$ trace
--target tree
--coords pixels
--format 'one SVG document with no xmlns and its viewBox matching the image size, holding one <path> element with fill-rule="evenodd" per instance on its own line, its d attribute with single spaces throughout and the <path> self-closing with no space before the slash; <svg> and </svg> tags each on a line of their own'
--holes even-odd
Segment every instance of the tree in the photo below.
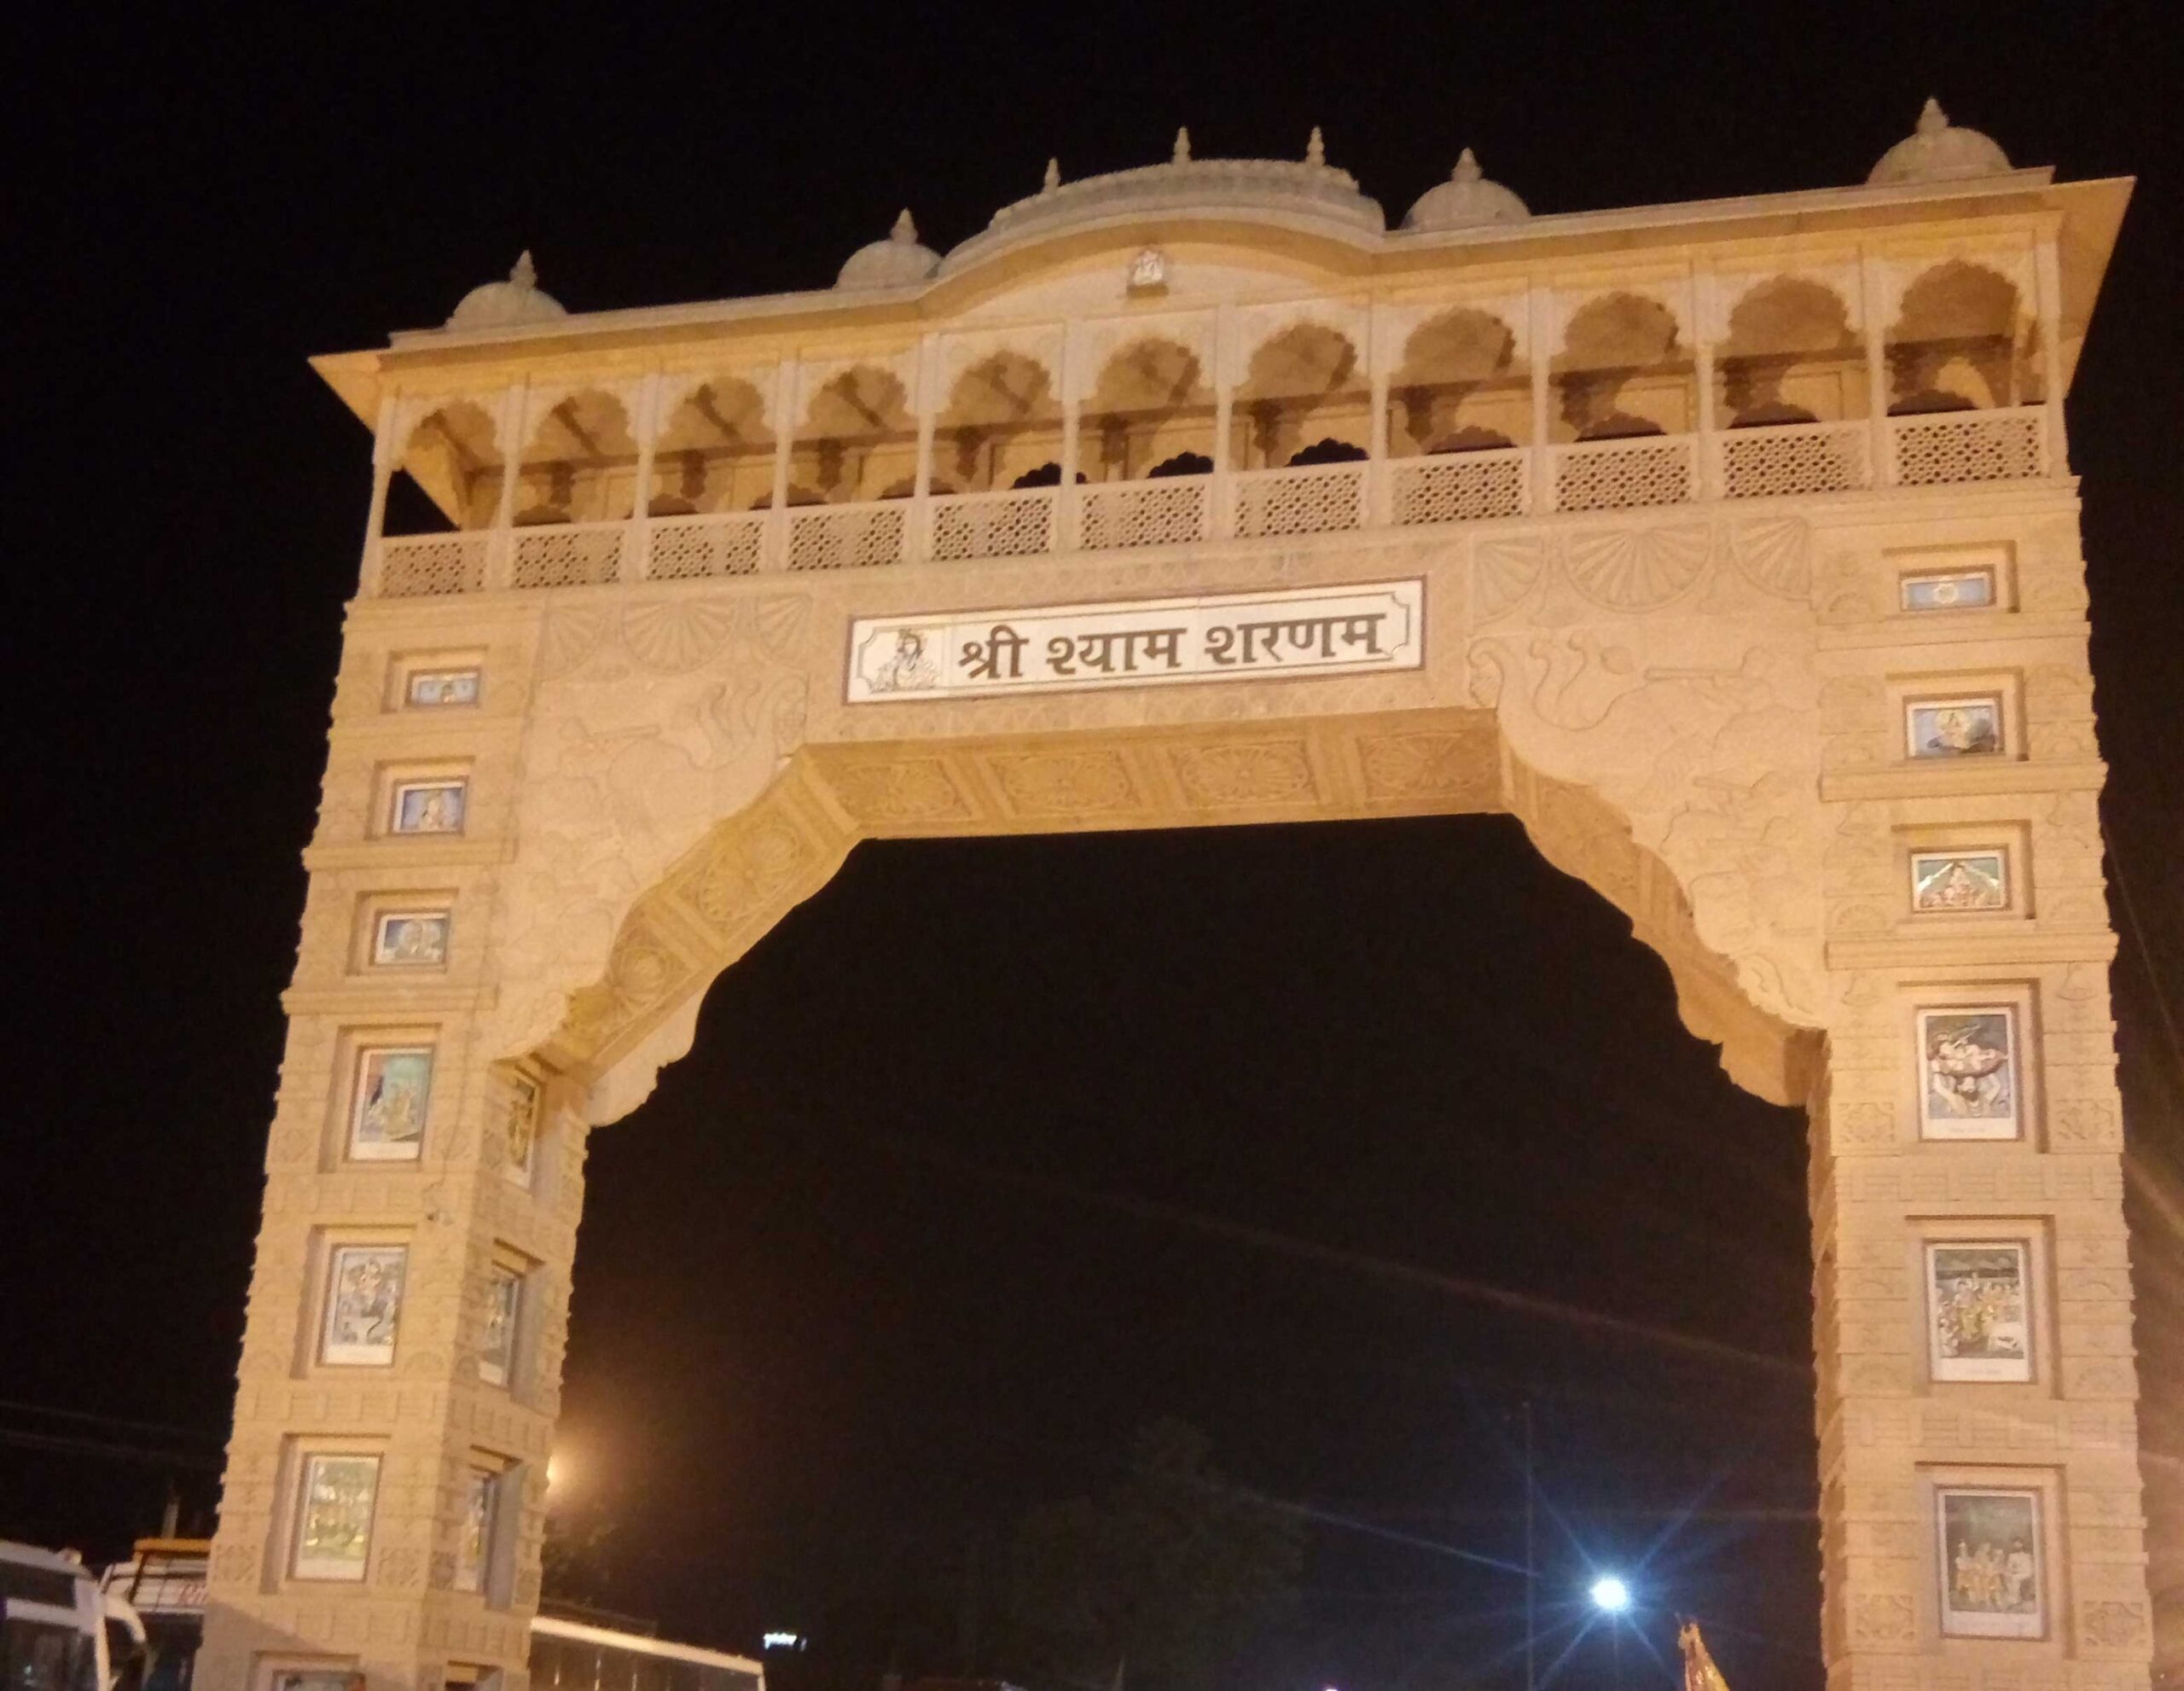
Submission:
<svg viewBox="0 0 2184 1691">
<path fill-rule="evenodd" d="M 1298 1519 L 1230 1483 L 1210 1465 L 1205 1435 L 1180 1421 L 1162 1420 L 1141 1429 L 1133 1441 L 1129 1472 L 1102 1495 L 1039 1507 L 1024 1519 L 1014 1542 L 1004 1658 L 1013 1676 L 1035 1682 L 1106 1687 L 1125 1665 L 1131 1691 L 1193 1691 L 1211 1677 L 1294 1600 L 1305 1539 Z"/>
<path fill-rule="evenodd" d="M 547 1513 L 542 1544 L 542 1595 L 545 1599 L 589 1607 L 604 1607 L 613 1583 L 616 1533 L 614 1520 L 602 1509 L 576 1511 L 565 1505 Z"/>
</svg>

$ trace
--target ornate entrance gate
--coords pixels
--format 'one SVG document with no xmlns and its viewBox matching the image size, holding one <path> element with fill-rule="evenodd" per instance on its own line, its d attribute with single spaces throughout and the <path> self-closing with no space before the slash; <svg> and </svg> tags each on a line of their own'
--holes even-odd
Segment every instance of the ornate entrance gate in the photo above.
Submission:
<svg viewBox="0 0 2184 1691">
<path fill-rule="evenodd" d="M 1347 175 L 1321 162 L 1189 160 L 1044 189 L 941 259 L 904 220 L 819 293 L 572 317 L 519 271 L 466 299 L 447 326 L 318 366 L 377 435 L 372 525 L 337 694 L 212 1575 L 207 1683 L 258 1687 L 360 1665 L 375 1688 L 523 1678 L 588 1130 L 629 1112 L 688 1042 L 705 986 L 866 839 L 1497 811 L 1619 908 L 1671 967 L 1683 1017 L 1745 1087 L 1809 1111 L 1826 1645 L 1835 1686 L 2142 1687 L 2149 1647 L 2093 724 L 2077 519 L 2060 409 L 2128 183 L 2056 184 L 1932 113 L 1862 188 L 1538 218 L 1466 160 L 1393 233 Z M 450 525 L 426 535 L 382 532 L 396 473 L 418 481 Z"/>
</svg>

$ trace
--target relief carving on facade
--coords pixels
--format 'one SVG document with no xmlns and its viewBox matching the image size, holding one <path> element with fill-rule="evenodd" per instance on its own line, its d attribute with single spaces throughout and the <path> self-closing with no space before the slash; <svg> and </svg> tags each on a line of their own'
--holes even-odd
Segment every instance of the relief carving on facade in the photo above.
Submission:
<svg viewBox="0 0 2184 1691">
<path fill-rule="evenodd" d="M 617 611 L 591 604 L 555 607 L 542 622 L 515 826 L 516 856 L 501 878 L 495 915 L 503 991 L 485 1035 L 488 1049 L 510 1055 L 543 1043 L 561 1022 L 572 993 L 599 979 L 623 917 L 643 891 L 718 819 L 746 810 L 801 742 L 806 730 L 809 681 L 802 665 L 811 601 L 804 594 L 641 601 Z M 664 963 L 630 953 L 614 963 L 617 997 L 645 997 Z M 580 1024 L 598 1026 L 601 1008 L 595 994 L 576 1014 Z"/>
<path fill-rule="evenodd" d="M 1817 695 L 1807 633 L 1799 623 L 1785 623 L 1775 640 L 1732 647 L 1735 625 L 1670 622 L 1539 630 L 1523 642 L 1495 636 L 1476 641 L 1469 657 L 1472 701 L 1496 706 L 1513 754 L 1542 774 L 1588 783 L 1629 820 L 1633 837 L 1677 874 L 1705 947 L 1734 962 L 1738 983 L 1761 1008 L 1790 1024 L 1814 1026 L 1825 1010 L 1816 841 L 1821 831 L 1812 753 Z"/>
<path fill-rule="evenodd" d="M 1146 808 L 1127 763 L 1118 753 L 1106 750 L 994 755 L 985 760 L 1013 813 L 1025 818 L 1056 818 L 1131 811 Z"/>
<path fill-rule="evenodd" d="M 1317 788 L 1309 752 L 1302 738 L 1175 748 L 1169 753 L 1170 764 L 1188 805 L 1199 809 L 1242 807 L 1312 798 Z"/>
</svg>

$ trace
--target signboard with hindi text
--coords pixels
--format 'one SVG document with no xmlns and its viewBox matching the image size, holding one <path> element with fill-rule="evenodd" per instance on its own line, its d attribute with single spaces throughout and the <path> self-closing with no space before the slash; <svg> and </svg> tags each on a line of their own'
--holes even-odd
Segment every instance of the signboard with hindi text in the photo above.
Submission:
<svg viewBox="0 0 2184 1691">
<path fill-rule="evenodd" d="M 1419 669 L 1424 661 L 1421 578 L 1321 588 L 856 619 L 851 625 L 846 699 L 851 704 Z"/>
</svg>

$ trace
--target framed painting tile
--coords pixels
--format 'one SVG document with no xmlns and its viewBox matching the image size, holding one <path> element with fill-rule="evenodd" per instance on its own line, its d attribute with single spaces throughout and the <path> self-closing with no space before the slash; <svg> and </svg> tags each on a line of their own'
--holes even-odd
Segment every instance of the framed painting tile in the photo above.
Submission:
<svg viewBox="0 0 2184 1691">
<path fill-rule="evenodd" d="M 2022 1137 L 2021 1090 L 2018 1077 L 2018 1020 L 2016 1008 L 2007 1003 L 1918 1009 L 1915 1015 L 1920 1068 L 1921 1138 L 1938 1140 L 2007 1140 Z"/>
<path fill-rule="evenodd" d="M 506 1388 L 510 1384 L 520 1317 L 524 1276 L 520 1271 L 497 1262 L 490 1268 L 485 1320 L 478 1363 L 479 1378 L 486 1384 Z"/>
<path fill-rule="evenodd" d="M 308 1453 L 303 1456 L 299 1477 L 296 1531 L 290 1572 L 298 1579 L 360 1582 L 365 1578 L 380 1461 L 375 1455 Z"/>
<path fill-rule="evenodd" d="M 415 1160 L 420 1155 L 430 1100 L 434 1052 L 431 1046 L 368 1047 L 357 1052 L 347 1153 L 354 1160 Z"/>
<path fill-rule="evenodd" d="M 421 668 L 410 671 L 406 677 L 403 702 L 407 708 L 440 709 L 476 705 L 480 696 L 482 673 L 478 666 L 469 665 L 439 668 Z"/>
<path fill-rule="evenodd" d="M 460 834 L 464 828 L 467 804 L 467 780 L 460 776 L 397 781 L 392 787 L 388 828 L 393 834 L 409 836 Z"/>
<path fill-rule="evenodd" d="M 509 1074 L 507 1082 L 503 1172 L 507 1178 L 523 1189 L 530 1190 L 534 1182 L 538 1131 L 543 1101 L 543 1089 L 534 1078 L 520 1072 Z"/>
<path fill-rule="evenodd" d="M 375 913 L 370 956 L 375 968 L 443 968 L 446 966 L 450 922 L 450 911 L 444 909 L 391 909 Z"/>
<path fill-rule="evenodd" d="M 1942 1486 L 1936 1491 L 1941 1594 L 1941 1631 L 1949 1636 L 2027 1639 L 2045 1637 L 2048 1629 L 2048 1595 L 2042 1531 L 2042 1496 L 2037 1490 Z"/>
<path fill-rule="evenodd" d="M 2034 1377 L 2030 1250 L 2026 1241 L 1930 1241 L 1924 1246 L 1931 1378 L 1940 1382 L 2030 1382 Z"/>
<path fill-rule="evenodd" d="M 1911 908 L 1914 915 L 2005 912 L 2012 907 L 2008 852 L 1997 847 L 1948 851 L 1918 851 L 1910 854 Z"/>
<path fill-rule="evenodd" d="M 1994 569 L 1985 567 L 1964 570 L 1908 573 L 1899 578 L 1899 604 L 1903 612 L 1917 612 L 1993 608 L 1998 601 L 1996 578 Z"/>
<path fill-rule="evenodd" d="M 485 1590 L 491 1553 L 500 1474 L 488 1470 L 473 1467 L 467 1478 L 464 1514 L 456 1549 L 453 1587 L 458 1592 L 477 1593 Z"/>
<path fill-rule="evenodd" d="M 2004 751 L 2004 720 L 2001 697 L 1988 694 L 1947 698 L 1911 698 L 1905 702 L 1906 755 L 1914 759 L 1938 759 L 1997 755 Z"/>
<path fill-rule="evenodd" d="M 389 1366 L 392 1363 L 406 1282 L 406 1246 L 384 1245 L 337 1245 L 329 1251 L 318 1361 L 328 1366 Z"/>
</svg>

